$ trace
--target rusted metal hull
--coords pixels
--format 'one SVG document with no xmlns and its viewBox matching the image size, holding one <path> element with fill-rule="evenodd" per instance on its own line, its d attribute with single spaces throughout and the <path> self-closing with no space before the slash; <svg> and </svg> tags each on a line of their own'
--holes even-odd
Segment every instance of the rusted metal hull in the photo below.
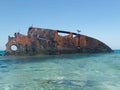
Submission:
<svg viewBox="0 0 120 90">
<path fill-rule="evenodd" d="M 14 37 L 8 37 L 8 41 L 6 45 L 6 55 L 28 55 L 45 54 L 49 54 L 47 55 L 56 54 L 61 54 L 78 53 L 99 53 L 108 52 L 112 52 L 112 49 L 100 41 L 90 37 L 83 35 L 75 33 L 65 31 L 57 30 L 48 29 L 38 28 L 31 27 L 28 29 L 28 33 L 27 35 L 23 35 L 19 33 L 15 33 Z M 59 33 L 65 33 L 69 35 L 63 36 L 59 35 Z M 16 46 L 17 49 L 16 50 L 12 50 L 12 46 Z"/>
</svg>

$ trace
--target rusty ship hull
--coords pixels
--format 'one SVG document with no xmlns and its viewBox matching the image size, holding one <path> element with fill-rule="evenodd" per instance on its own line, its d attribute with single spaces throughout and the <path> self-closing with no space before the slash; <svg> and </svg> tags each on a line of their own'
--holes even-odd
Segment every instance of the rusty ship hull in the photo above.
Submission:
<svg viewBox="0 0 120 90">
<path fill-rule="evenodd" d="M 80 53 L 101 53 L 112 52 L 112 49 L 108 46 L 102 42 L 94 38 L 90 37 L 89 37 L 85 35 L 80 34 L 66 31 L 56 30 L 40 28 L 30 27 L 28 30 L 28 34 L 26 35 L 20 34 L 19 32 L 14 34 L 14 37 L 12 37 L 8 36 L 8 41 L 6 45 L 6 55 L 31 55 L 44 54 L 48 55 L 63 54 Z M 13 51 L 12 46 L 15 46 L 16 48 L 16 50 L 14 50 Z M 63 36 L 58 33 L 68 34 L 64 36 Z"/>
</svg>

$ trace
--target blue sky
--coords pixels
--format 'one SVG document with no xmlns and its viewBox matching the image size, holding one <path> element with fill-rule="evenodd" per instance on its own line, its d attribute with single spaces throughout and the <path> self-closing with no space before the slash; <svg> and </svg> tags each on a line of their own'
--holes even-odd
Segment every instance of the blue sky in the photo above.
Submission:
<svg viewBox="0 0 120 90">
<path fill-rule="evenodd" d="M 75 30 L 79 29 L 83 32 L 80 33 L 82 34 L 93 37 L 105 43 L 113 49 L 120 49 L 120 4 L 120 0 L 0 0 L 0 46 L 0 50 L 5 50 L 5 43 L 6 45 L 8 39 L 8 35 L 13 36 L 15 32 L 19 32 L 23 34 L 27 34 L 28 28 L 29 26 L 33 25 L 34 27 L 38 27 L 54 29 L 65 30 L 73 32 L 78 32 Z"/>
</svg>

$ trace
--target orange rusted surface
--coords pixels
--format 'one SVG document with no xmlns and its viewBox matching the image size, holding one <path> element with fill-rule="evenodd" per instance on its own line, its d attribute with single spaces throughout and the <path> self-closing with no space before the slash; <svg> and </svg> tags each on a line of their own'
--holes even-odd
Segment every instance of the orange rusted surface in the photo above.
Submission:
<svg viewBox="0 0 120 90">
<path fill-rule="evenodd" d="M 15 33 L 13 37 L 8 36 L 8 41 L 6 45 L 6 54 L 9 55 L 28 55 L 45 54 L 60 54 L 77 53 L 91 53 L 112 52 L 112 49 L 100 41 L 90 37 L 83 35 L 75 33 L 65 31 L 57 30 L 47 29 L 41 28 L 37 28 L 31 27 L 28 29 L 28 33 L 29 34 L 25 35 L 19 33 Z M 12 48 L 11 48 L 14 44 L 17 48 L 17 50 L 12 50 Z M 68 34 L 64 36 L 58 34 L 60 33 L 64 33 Z"/>
</svg>

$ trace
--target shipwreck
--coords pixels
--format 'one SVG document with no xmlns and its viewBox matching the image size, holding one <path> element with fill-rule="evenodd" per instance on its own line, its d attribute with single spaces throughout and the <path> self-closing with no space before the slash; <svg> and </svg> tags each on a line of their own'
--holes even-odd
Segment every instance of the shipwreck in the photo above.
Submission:
<svg viewBox="0 0 120 90">
<path fill-rule="evenodd" d="M 68 31 L 56 30 L 40 28 L 30 27 L 28 30 L 27 36 L 20 33 L 19 32 L 14 34 L 14 37 L 12 37 L 8 36 L 8 41 L 6 45 L 6 55 L 30 55 L 45 54 L 50 55 L 59 54 L 63 54 L 80 53 L 101 53 L 112 52 L 112 49 L 108 46 L 102 42 L 98 40 L 88 36 L 77 33 L 69 32 Z M 63 36 L 59 33 L 66 34 L 68 35 Z"/>
</svg>

